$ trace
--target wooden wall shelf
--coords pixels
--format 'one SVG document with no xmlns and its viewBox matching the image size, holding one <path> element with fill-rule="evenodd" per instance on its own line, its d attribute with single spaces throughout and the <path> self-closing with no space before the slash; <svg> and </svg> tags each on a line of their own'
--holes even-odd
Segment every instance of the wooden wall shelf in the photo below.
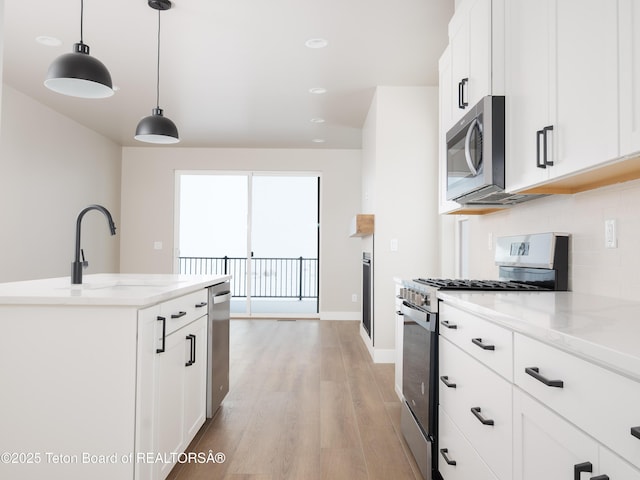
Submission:
<svg viewBox="0 0 640 480">
<path fill-rule="evenodd" d="M 358 214 L 352 219 L 349 231 L 349 237 L 363 237 L 374 233 L 374 214 Z"/>
</svg>

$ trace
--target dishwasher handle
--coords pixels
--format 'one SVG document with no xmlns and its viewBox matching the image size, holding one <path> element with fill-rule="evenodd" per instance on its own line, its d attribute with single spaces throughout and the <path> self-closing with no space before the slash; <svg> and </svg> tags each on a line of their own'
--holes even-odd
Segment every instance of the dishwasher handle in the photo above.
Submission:
<svg viewBox="0 0 640 480">
<path fill-rule="evenodd" d="M 215 294 L 212 298 L 212 302 L 214 305 L 223 303 L 228 302 L 230 301 L 232 296 L 230 291 L 224 291 L 226 292 L 222 292 Z"/>
</svg>

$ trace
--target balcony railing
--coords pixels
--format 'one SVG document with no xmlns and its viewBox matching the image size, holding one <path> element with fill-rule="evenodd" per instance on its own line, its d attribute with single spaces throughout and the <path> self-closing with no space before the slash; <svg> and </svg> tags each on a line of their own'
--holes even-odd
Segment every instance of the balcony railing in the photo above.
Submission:
<svg viewBox="0 0 640 480">
<path fill-rule="evenodd" d="M 301 257 L 293 258 L 267 258 L 251 257 L 250 262 L 251 287 L 250 294 L 252 298 L 296 298 L 300 300 L 318 297 L 318 259 Z M 247 297 L 247 257 L 226 257 L 179 257 L 179 273 L 203 275 L 232 274 L 231 287 L 233 297 Z"/>
</svg>

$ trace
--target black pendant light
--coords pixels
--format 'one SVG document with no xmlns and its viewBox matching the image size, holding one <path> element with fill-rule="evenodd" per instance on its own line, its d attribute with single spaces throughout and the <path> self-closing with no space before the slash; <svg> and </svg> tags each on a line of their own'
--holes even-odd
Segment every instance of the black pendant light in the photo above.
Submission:
<svg viewBox="0 0 640 480">
<path fill-rule="evenodd" d="M 89 55 L 89 46 L 83 43 L 83 0 L 81 0 L 80 39 L 79 43 L 74 44 L 72 53 L 63 54 L 54 61 L 50 66 L 44 83 L 46 87 L 58 93 L 71 96 L 86 98 L 106 98 L 114 94 L 110 72 L 99 60 Z"/>
<path fill-rule="evenodd" d="M 143 118 L 138 124 L 136 130 L 135 139 L 141 141 L 150 143 L 165 144 L 175 143 L 179 142 L 179 137 L 177 128 L 173 121 L 168 118 L 163 116 L 163 111 L 159 106 L 160 50 L 160 11 L 171 9 L 172 3 L 168 0 L 148 0 L 148 5 L 152 8 L 158 11 L 158 34 L 157 77 L 156 100 L 156 107 L 152 109 L 152 115 Z"/>
</svg>

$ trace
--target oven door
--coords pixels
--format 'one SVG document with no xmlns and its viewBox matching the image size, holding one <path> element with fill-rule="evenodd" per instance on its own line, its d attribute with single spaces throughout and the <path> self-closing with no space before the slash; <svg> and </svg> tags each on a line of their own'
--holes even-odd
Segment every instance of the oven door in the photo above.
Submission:
<svg viewBox="0 0 640 480">
<path fill-rule="evenodd" d="M 404 300 L 401 310 L 404 318 L 403 337 L 403 372 L 402 387 L 404 399 L 427 439 L 435 437 L 435 423 L 437 403 L 436 393 L 437 389 L 436 379 L 437 371 L 437 349 L 436 314 L 414 306 Z"/>
</svg>

